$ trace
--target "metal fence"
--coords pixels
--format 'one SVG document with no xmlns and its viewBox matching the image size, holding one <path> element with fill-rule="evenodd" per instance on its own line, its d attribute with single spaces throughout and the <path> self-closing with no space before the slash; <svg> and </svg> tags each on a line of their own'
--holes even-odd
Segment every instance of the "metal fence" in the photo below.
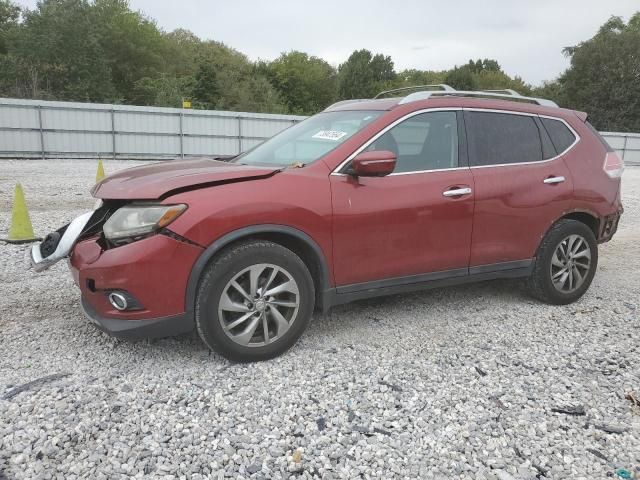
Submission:
<svg viewBox="0 0 640 480">
<path fill-rule="evenodd" d="M 79 103 L 39 101 L 0 98 L 0 157 L 19 158 L 91 158 L 95 157 L 128 159 L 185 157 L 203 155 L 234 155 L 248 149 L 292 124 L 305 118 L 301 116 L 179 109 Z M 632 133 L 603 132 L 603 136 L 628 164 L 640 165 L 640 134 Z"/>
<path fill-rule="evenodd" d="M 161 108 L 63 102 L 36 101 L 0 98 L 0 156 L 14 158 L 89 158 L 94 157 L 127 159 L 142 158 L 169 158 L 205 155 L 233 155 L 250 148 L 305 117 L 300 116 Z"/>
<path fill-rule="evenodd" d="M 627 165 L 640 165 L 640 133 L 601 132 L 602 135 L 613 149 L 614 149 Z"/>
</svg>

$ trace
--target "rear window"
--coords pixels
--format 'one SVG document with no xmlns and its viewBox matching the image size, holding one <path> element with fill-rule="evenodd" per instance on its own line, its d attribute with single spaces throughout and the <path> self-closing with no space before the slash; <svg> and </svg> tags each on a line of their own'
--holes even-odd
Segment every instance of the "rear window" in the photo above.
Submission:
<svg viewBox="0 0 640 480">
<path fill-rule="evenodd" d="M 609 152 L 614 152 L 614 150 L 608 143 L 604 138 L 589 122 L 585 122 L 586 125 L 589 129 L 600 141 L 608 153 Z"/>
<path fill-rule="evenodd" d="M 575 141 L 576 137 L 566 125 L 561 121 L 543 117 L 540 117 L 541 121 L 547 132 L 558 154 L 560 154 L 567 150 Z"/>
<path fill-rule="evenodd" d="M 467 128 L 469 149 L 472 165 L 481 166 L 542 161 L 543 157 L 541 139 L 534 117 L 526 115 L 508 114 L 488 112 L 466 111 L 465 116 L 465 121 Z"/>
</svg>

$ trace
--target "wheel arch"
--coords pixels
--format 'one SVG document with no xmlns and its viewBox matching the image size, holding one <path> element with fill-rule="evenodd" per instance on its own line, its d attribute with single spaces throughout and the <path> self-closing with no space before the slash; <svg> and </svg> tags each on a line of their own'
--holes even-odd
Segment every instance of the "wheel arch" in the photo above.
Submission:
<svg viewBox="0 0 640 480">
<path fill-rule="evenodd" d="M 319 245 L 306 233 L 290 226 L 274 224 L 265 224 L 245 227 L 228 233 L 216 240 L 206 248 L 196 261 L 189 276 L 186 293 L 185 306 L 187 313 L 193 314 L 199 284 L 203 272 L 212 259 L 233 245 L 243 241 L 252 240 L 267 240 L 281 245 L 297 254 L 309 269 L 314 282 L 316 301 L 316 306 L 325 311 L 328 307 L 330 286 L 328 264 L 325 256 Z"/>
<path fill-rule="evenodd" d="M 535 255 L 537 256 L 544 240 L 553 227 L 562 220 L 569 219 L 578 221 L 588 226 L 593 233 L 597 241 L 599 235 L 600 221 L 598 217 L 595 213 L 585 210 L 576 210 L 567 212 L 550 224 L 547 229 L 541 237 L 538 245 L 535 251 Z"/>
<path fill-rule="evenodd" d="M 577 211 L 570 212 L 564 215 L 560 218 L 555 221 L 554 224 L 561 220 L 566 219 L 570 219 L 578 221 L 588 226 L 592 231 L 597 241 L 599 235 L 600 221 L 597 215 L 591 212 L 584 210 L 575 210 Z"/>
</svg>

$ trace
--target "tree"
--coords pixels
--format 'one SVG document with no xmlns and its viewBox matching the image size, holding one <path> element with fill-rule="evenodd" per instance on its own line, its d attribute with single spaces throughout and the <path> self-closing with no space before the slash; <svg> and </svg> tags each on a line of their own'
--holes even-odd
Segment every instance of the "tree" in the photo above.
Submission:
<svg viewBox="0 0 640 480">
<path fill-rule="evenodd" d="M 456 67 L 448 72 L 444 80 L 445 84 L 450 86 L 457 90 L 477 90 L 477 82 L 473 72 L 469 65 L 465 65 L 460 67 Z"/>
<path fill-rule="evenodd" d="M 133 104 L 140 105 L 159 106 L 166 107 L 181 108 L 183 98 L 190 97 L 193 86 L 193 78 L 189 76 L 180 77 L 170 74 L 161 74 L 160 76 L 152 78 L 146 77 L 137 80 L 134 86 L 131 96 Z"/>
<path fill-rule="evenodd" d="M 108 66 L 113 87 L 117 93 L 117 97 L 123 101 L 130 102 L 132 98 L 132 93 L 135 82 L 141 78 L 159 76 L 165 69 L 165 61 L 170 60 L 166 56 L 168 44 L 166 40 L 154 22 L 145 17 L 141 13 L 130 10 L 127 0 L 95 0 L 92 10 L 94 25 L 99 44 L 103 53 L 103 59 Z"/>
<path fill-rule="evenodd" d="M 531 94 L 532 96 L 540 98 L 548 99 L 552 100 L 561 106 L 566 106 L 568 103 L 565 94 L 564 87 L 560 81 L 557 79 L 553 81 L 544 82 L 541 86 L 532 89 Z"/>
<path fill-rule="evenodd" d="M 512 78 L 500 70 L 483 70 L 474 75 L 475 88 L 479 90 L 498 90 L 511 89 L 523 95 L 529 95 L 531 92 L 531 87 L 524 82 L 519 76 Z"/>
<path fill-rule="evenodd" d="M 371 52 L 365 49 L 361 49 L 352 53 L 345 63 L 340 65 L 338 71 L 338 79 L 339 97 L 343 99 L 362 98 L 370 98 L 374 96 L 382 90 L 392 84 L 396 77 L 393 62 L 390 57 L 379 54 L 373 56 Z"/>
<path fill-rule="evenodd" d="M 559 78 L 562 94 L 566 102 L 566 107 L 587 111 L 594 126 L 601 130 L 626 131 L 640 131 L 640 11 L 626 23 L 619 17 L 612 17 L 602 26 L 594 37 L 573 47 L 569 47 L 564 50 L 571 60 L 570 68 Z"/>
<path fill-rule="evenodd" d="M 337 81 L 335 69 L 322 59 L 297 51 L 282 54 L 271 63 L 260 65 L 258 69 L 263 69 L 271 82 L 284 100 L 290 112 L 298 114 L 309 115 L 323 109 L 334 101 L 337 96 Z"/>
<path fill-rule="evenodd" d="M 430 71 L 424 71 L 413 69 L 408 69 L 397 73 L 393 88 L 397 88 L 424 85 L 432 85 L 445 83 L 446 72 Z"/>
<path fill-rule="evenodd" d="M 215 65 L 208 63 L 202 63 L 199 66 L 194 78 L 195 82 L 192 91 L 191 97 L 195 102 L 197 108 L 208 109 L 215 109 L 220 97 Z"/>
<path fill-rule="evenodd" d="M 499 64 L 496 60 L 490 59 L 479 59 L 475 61 L 469 60 L 467 66 L 474 74 L 478 74 L 485 71 L 492 72 L 503 72 Z"/>
<path fill-rule="evenodd" d="M 15 89 L 33 98 L 56 98 L 65 100 L 100 101 L 113 97 L 115 93 L 111 83 L 111 72 L 101 45 L 91 5 L 85 0 L 44 0 L 38 3 L 36 10 L 23 12 L 23 22 L 12 37 L 9 54 L 15 69 Z"/>
<path fill-rule="evenodd" d="M 7 37 L 12 29 L 16 27 L 21 11 L 20 7 L 9 0 L 0 0 L 0 55 L 3 55 L 7 53 Z"/>
</svg>

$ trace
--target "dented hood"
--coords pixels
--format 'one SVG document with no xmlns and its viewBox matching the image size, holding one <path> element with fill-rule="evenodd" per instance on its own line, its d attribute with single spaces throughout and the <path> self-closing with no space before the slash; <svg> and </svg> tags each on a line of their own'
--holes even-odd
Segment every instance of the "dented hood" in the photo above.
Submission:
<svg viewBox="0 0 640 480">
<path fill-rule="evenodd" d="M 94 197 L 104 199 L 128 199 L 132 200 L 159 199 L 180 191 L 195 189 L 222 183 L 228 183 L 236 181 L 266 178 L 278 172 L 281 168 L 275 167 L 249 166 L 203 158 L 184 160 L 173 160 L 125 169 L 107 177 L 99 183 L 94 186 L 91 192 Z"/>
</svg>

